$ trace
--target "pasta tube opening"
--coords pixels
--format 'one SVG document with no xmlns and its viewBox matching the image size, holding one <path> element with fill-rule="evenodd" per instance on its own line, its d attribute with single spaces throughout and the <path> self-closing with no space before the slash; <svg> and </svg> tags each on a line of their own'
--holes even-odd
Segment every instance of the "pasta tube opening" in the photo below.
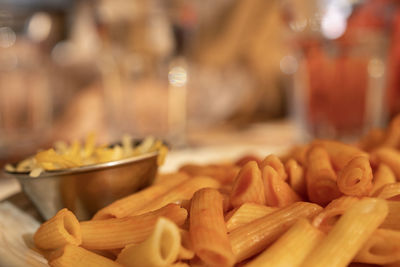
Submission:
<svg viewBox="0 0 400 267">
<path fill-rule="evenodd" d="M 351 160 L 339 174 L 337 181 L 338 187 L 341 192 L 347 195 L 362 197 L 363 196 L 368 196 L 370 191 L 372 188 L 372 170 L 369 161 L 366 157 L 360 156 L 362 157 L 357 157 Z"/>
<path fill-rule="evenodd" d="M 175 223 L 165 218 L 159 218 L 152 234 L 143 242 L 139 244 L 126 246 L 118 256 L 117 262 L 127 267 L 140 266 L 153 267 L 168 266 L 177 260 L 181 245 L 181 239 L 179 230 Z"/>
<path fill-rule="evenodd" d="M 35 244 L 38 248 L 47 250 L 52 249 L 56 249 L 68 244 L 76 245 L 80 245 L 82 241 L 81 231 L 79 222 L 73 213 L 66 209 L 62 209 L 52 218 L 43 224 L 34 235 L 34 240 Z"/>
</svg>

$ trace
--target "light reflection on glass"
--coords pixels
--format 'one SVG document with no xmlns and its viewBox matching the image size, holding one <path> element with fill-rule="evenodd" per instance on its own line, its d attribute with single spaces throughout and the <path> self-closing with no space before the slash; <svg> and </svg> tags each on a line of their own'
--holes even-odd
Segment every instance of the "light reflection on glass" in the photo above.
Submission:
<svg viewBox="0 0 400 267">
<path fill-rule="evenodd" d="M 321 29 L 322 33 L 326 38 L 330 39 L 334 39 L 338 38 L 343 35 L 346 29 L 347 25 L 347 19 L 350 15 L 352 11 L 352 5 L 351 1 L 347 0 L 325 0 L 324 14 L 321 21 Z"/>
<path fill-rule="evenodd" d="M 34 14 L 30 20 L 28 26 L 27 30 L 29 37 L 33 40 L 37 42 L 44 41 L 49 36 L 51 29 L 52 25 L 50 16 L 46 13 L 42 12 L 37 12 L 39 13 Z"/>
<path fill-rule="evenodd" d="M 16 39 L 16 35 L 14 31 L 9 27 L 1 27 L 0 30 L 0 47 L 5 48 L 11 47 L 15 43 Z"/>
<path fill-rule="evenodd" d="M 368 64 L 368 72 L 370 76 L 374 78 L 378 78 L 382 77 L 385 71 L 384 68 L 384 64 L 381 59 L 374 58 L 370 60 Z"/>
<path fill-rule="evenodd" d="M 322 18 L 321 25 L 322 34 L 327 38 L 330 39 L 335 39 L 343 35 L 346 29 L 347 25 L 346 17 L 342 14 L 338 12 L 334 11 L 336 12 L 329 12 Z"/>
<path fill-rule="evenodd" d="M 297 59 L 293 56 L 289 55 L 287 55 L 283 57 L 280 62 L 280 68 L 283 73 L 288 74 L 288 75 L 293 74 L 297 71 L 298 67 L 298 63 Z"/>
<path fill-rule="evenodd" d="M 169 72 L 168 77 L 169 83 L 174 86 L 181 87 L 185 85 L 187 81 L 187 73 L 185 69 L 185 68 L 178 66 L 177 67 L 173 67 Z"/>
<path fill-rule="evenodd" d="M 307 19 L 303 18 L 305 19 L 297 19 L 289 23 L 289 27 L 295 32 L 300 32 L 304 31 L 307 26 Z"/>
</svg>

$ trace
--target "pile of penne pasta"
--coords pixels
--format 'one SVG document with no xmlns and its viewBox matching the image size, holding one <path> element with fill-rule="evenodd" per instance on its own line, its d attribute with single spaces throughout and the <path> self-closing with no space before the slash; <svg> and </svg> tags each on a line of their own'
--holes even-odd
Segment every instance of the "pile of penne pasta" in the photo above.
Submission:
<svg viewBox="0 0 400 267">
<path fill-rule="evenodd" d="M 48 260 L 50 266 L 129 266 L 147 267 L 154 266 L 291 266 L 317 267 L 338 266 L 370 266 L 374 264 L 384 266 L 400 266 L 400 116 L 393 120 L 388 129 L 371 132 L 355 146 L 329 140 L 316 140 L 306 145 L 294 148 L 284 156 L 269 155 L 261 160 L 253 156 L 244 157 L 234 163 L 203 165 L 184 165 L 175 173 L 159 175 L 153 185 L 139 192 L 121 199 L 98 211 L 91 220 L 79 222 L 72 212 L 64 209 L 40 227 L 33 237 L 37 248 Z"/>
</svg>

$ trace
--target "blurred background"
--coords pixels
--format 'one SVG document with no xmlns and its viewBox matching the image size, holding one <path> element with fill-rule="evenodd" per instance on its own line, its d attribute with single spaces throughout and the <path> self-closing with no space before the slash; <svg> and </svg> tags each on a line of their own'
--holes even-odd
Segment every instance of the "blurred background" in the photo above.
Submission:
<svg viewBox="0 0 400 267">
<path fill-rule="evenodd" d="M 255 145 L 299 143 L 316 137 L 352 140 L 372 128 L 385 126 L 390 118 L 400 111 L 400 4 L 395 0 L 176 0 L 0 0 L 0 163 L 19 159 L 59 140 L 83 139 L 89 132 L 96 132 L 101 142 L 112 142 L 126 133 L 138 138 L 150 135 L 165 139 L 174 147 L 250 143 Z"/>
</svg>

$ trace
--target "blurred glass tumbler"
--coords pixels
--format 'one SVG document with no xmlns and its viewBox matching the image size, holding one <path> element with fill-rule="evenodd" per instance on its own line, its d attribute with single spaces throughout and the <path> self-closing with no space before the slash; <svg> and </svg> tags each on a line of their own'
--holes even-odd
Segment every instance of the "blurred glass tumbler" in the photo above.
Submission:
<svg viewBox="0 0 400 267">
<path fill-rule="evenodd" d="M 98 64 L 102 77 L 108 121 L 116 136 L 122 133 L 129 133 L 135 137 L 156 136 L 166 140 L 175 145 L 183 140 L 186 120 L 186 63 L 177 59 L 174 54 L 174 38 L 172 24 L 168 16 L 168 11 L 165 4 L 161 1 L 144 1 L 139 3 L 127 1 L 118 1 L 112 6 L 109 1 L 101 1 L 97 9 L 98 17 L 98 26 L 102 44 L 102 55 L 99 59 Z"/>
<path fill-rule="evenodd" d="M 49 71 L 45 57 L 35 44 L 22 37 L 17 37 L 16 33 L 9 27 L 0 27 L 0 157 L 5 157 L 9 154 L 15 153 L 20 150 L 24 153 L 31 150 L 39 143 L 44 141 L 50 130 L 52 120 L 52 106 L 51 89 L 49 83 Z"/>
<path fill-rule="evenodd" d="M 364 32 L 363 34 L 355 35 L 345 40 L 314 40 L 307 44 L 303 50 L 299 62 L 299 69 L 294 76 L 294 113 L 301 126 L 303 141 L 314 137 L 323 138 L 337 138 L 345 140 L 350 140 L 362 134 L 370 128 L 382 126 L 386 118 L 385 91 L 386 64 L 385 66 L 387 45 L 385 36 L 377 33 Z"/>
</svg>

